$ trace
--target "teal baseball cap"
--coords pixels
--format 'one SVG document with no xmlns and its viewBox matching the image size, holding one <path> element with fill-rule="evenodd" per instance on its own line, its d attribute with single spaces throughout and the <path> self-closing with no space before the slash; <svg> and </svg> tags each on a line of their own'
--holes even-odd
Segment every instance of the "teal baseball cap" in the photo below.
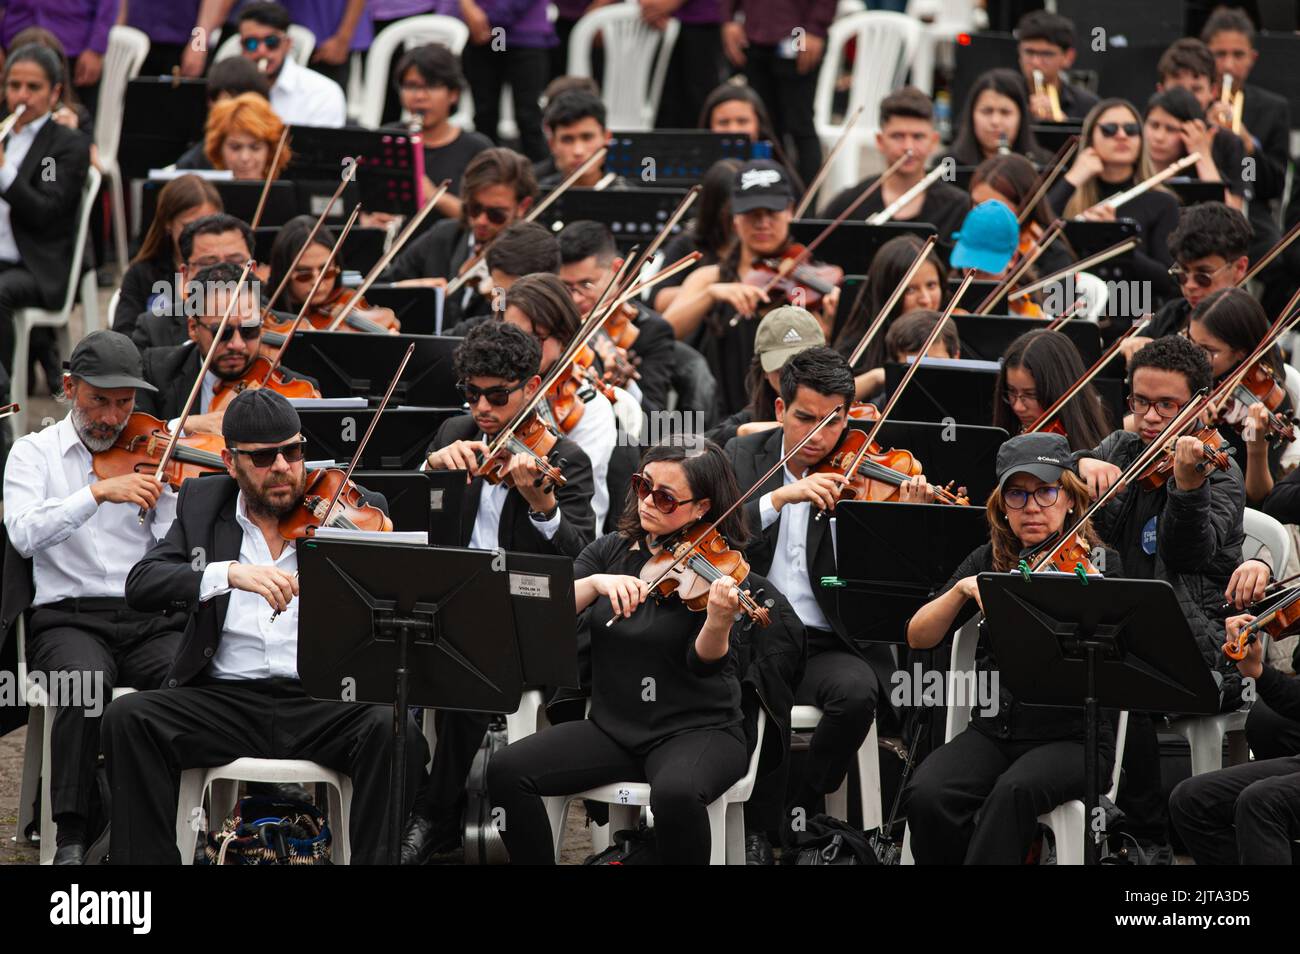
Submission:
<svg viewBox="0 0 1300 954">
<path fill-rule="evenodd" d="M 960 230 L 952 234 L 957 243 L 949 259 L 952 268 L 972 268 L 986 273 L 999 274 L 1005 269 L 1019 245 L 1019 224 L 1015 214 L 1002 202 L 989 200 L 971 209 L 963 220 Z"/>
</svg>

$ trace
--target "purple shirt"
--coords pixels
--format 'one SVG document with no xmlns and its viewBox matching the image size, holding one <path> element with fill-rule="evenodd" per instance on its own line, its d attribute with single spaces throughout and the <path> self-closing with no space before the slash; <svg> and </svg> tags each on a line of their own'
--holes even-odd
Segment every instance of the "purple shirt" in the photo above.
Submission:
<svg viewBox="0 0 1300 954">
<path fill-rule="evenodd" d="M 187 44 L 197 23 L 200 0 L 129 0 L 126 23 L 146 34 L 154 44 Z"/>
<path fill-rule="evenodd" d="M 547 0 L 476 0 L 486 14 L 491 27 L 502 27 L 506 30 L 505 39 L 507 51 L 511 46 L 531 49 L 555 47 L 558 43 L 557 35 L 547 16 Z"/>
<path fill-rule="evenodd" d="M 795 28 L 802 28 L 814 36 L 825 38 L 836 11 L 836 0 L 725 0 L 723 12 L 726 19 L 731 20 L 736 13 L 745 13 L 745 31 L 748 41 L 758 46 L 775 46 L 791 38 Z"/>
<path fill-rule="evenodd" d="M 341 22 L 348 4 L 347 0 L 281 0 L 293 22 L 312 31 L 318 44 L 333 36 Z M 357 23 L 349 49 L 354 50 L 368 50 L 373 38 L 373 26 L 371 13 L 368 3 Z"/>
<path fill-rule="evenodd" d="M 720 25 L 723 19 L 722 6 L 722 0 L 685 0 L 673 15 L 680 22 L 685 25 Z"/>
<path fill-rule="evenodd" d="M 0 0 L 0 9 L 5 13 L 0 29 L 0 41 L 7 50 L 14 36 L 27 27 L 36 26 L 50 30 L 61 42 L 70 61 L 88 49 L 103 54 L 106 50 L 109 31 L 117 18 L 122 0 Z"/>
<path fill-rule="evenodd" d="M 434 0 L 369 0 L 367 6 L 374 21 L 386 22 L 412 16 L 444 11 L 435 9 L 440 5 Z"/>
</svg>

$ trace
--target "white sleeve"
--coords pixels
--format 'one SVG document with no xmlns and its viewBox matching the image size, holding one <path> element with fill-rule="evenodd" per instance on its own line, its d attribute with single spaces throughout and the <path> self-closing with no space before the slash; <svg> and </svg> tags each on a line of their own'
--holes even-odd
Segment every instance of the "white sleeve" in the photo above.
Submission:
<svg viewBox="0 0 1300 954">
<path fill-rule="evenodd" d="M 770 492 L 761 497 L 759 503 L 759 508 L 762 528 L 765 530 L 779 519 L 779 514 L 773 505 L 772 498 L 773 494 Z"/>
<path fill-rule="evenodd" d="M 40 449 L 30 441 L 21 439 L 13 445 L 4 470 L 4 520 L 10 542 L 23 557 L 30 558 L 36 552 L 62 543 L 94 515 L 98 507 L 89 485 L 63 498 L 46 497 L 47 471 Z"/>
<path fill-rule="evenodd" d="M 209 564 L 204 570 L 201 581 L 199 598 L 201 602 L 205 602 L 215 597 L 229 593 L 231 589 L 228 582 L 229 569 L 235 561 L 220 561 Z"/>
</svg>

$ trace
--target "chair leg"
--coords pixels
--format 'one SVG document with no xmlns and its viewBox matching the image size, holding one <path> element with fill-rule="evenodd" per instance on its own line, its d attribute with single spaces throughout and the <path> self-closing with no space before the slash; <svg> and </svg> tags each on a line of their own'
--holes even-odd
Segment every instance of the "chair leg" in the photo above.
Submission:
<svg viewBox="0 0 1300 954">
<path fill-rule="evenodd" d="M 52 865 L 56 849 L 56 828 L 52 815 L 51 781 L 52 767 L 51 747 L 52 727 L 57 710 L 47 707 L 41 735 L 42 761 L 41 783 L 40 860 L 41 865 Z"/>
<path fill-rule="evenodd" d="M 327 782 L 329 816 L 333 838 L 332 859 L 336 865 L 350 865 L 349 813 L 347 809 L 351 796 L 351 791 L 342 791 L 331 782 Z M 340 783 L 346 788 L 350 789 L 350 782 L 345 779 Z"/>
<path fill-rule="evenodd" d="M 727 804 L 720 798 L 711 803 L 707 809 L 710 827 L 710 865 L 723 865 L 728 863 L 729 847 L 727 819 Z M 741 835 L 740 853 L 743 861 L 743 820 L 739 828 Z"/>
<path fill-rule="evenodd" d="M 182 770 L 179 787 L 176 825 L 177 845 L 182 864 L 189 865 L 193 863 L 196 847 L 196 838 L 200 831 L 210 831 L 219 826 L 223 819 L 217 819 L 215 827 L 212 819 L 205 820 L 202 813 L 204 768 Z"/>
<path fill-rule="evenodd" d="M 1222 769 L 1223 734 L 1218 720 L 1207 718 L 1194 720 L 1189 728 L 1188 737 L 1190 751 L 1192 774 L 1197 776 Z"/>
<path fill-rule="evenodd" d="M 726 805 L 723 815 L 725 830 L 723 839 L 725 846 L 723 863 L 729 865 L 745 865 L 745 836 L 743 802 L 731 802 Z M 711 863 L 719 863 L 711 858 Z"/>
<path fill-rule="evenodd" d="M 546 810 L 551 829 L 556 864 L 560 862 L 564 831 L 566 827 L 570 801 L 566 796 L 550 796 L 542 798 Z"/>
<path fill-rule="evenodd" d="M 28 713 L 28 719 L 24 749 L 24 761 L 16 833 L 20 842 L 24 839 L 24 832 L 35 819 L 33 807 L 41 790 L 41 783 L 43 759 L 43 729 L 45 718 L 45 710 L 43 706 L 30 706 Z"/>
<path fill-rule="evenodd" d="M 127 268 L 128 256 L 127 226 L 125 212 L 125 201 L 120 168 L 115 165 L 106 172 L 112 209 L 113 228 L 119 274 L 124 274 Z"/>
<path fill-rule="evenodd" d="M 877 723 L 873 720 L 871 728 L 856 758 L 858 774 L 862 815 L 861 830 L 868 830 L 882 826 L 884 819 L 882 800 L 880 772 L 880 752 Z"/>
<path fill-rule="evenodd" d="M 83 319 L 83 335 L 100 329 L 105 326 L 101 321 L 98 305 L 98 286 L 95 272 L 91 269 L 82 276 L 80 289 Z M 68 357 L 70 352 L 65 352 L 64 357 Z"/>
<path fill-rule="evenodd" d="M 10 401 L 19 403 L 20 408 L 13 416 L 11 422 L 13 435 L 15 439 L 28 433 L 28 372 L 30 325 L 16 313 L 14 319 L 15 340 L 11 368 Z"/>
</svg>

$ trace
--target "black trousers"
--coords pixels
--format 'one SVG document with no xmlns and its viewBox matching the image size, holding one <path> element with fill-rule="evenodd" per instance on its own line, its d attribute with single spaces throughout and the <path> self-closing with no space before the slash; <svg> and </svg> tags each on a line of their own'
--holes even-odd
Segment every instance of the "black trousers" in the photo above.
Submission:
<svg viewBox="0 0 1300 954">
<path fill-rule="evenodd" d="M 6 374 L 6 393 L 8 389 L 8 377 L 11 373 L 14 349 L 16 339 L 13 317 L 18 308 L 43 305 L 44 296 L 36 277 L 22 265 L 0 263 L 0 361 Z M 18 395 L 13 397 L 20 402 L 26 400 L 27 395 Z"/>
<path fill-rule="evenodd" d="M 1124 772 L 1116 804 L 1127 815 L 1126 829 L 1137 837 L 1162 843 L 1168 840 L 1168 808 L 1162 785 L 1160 766 L 1160 751 L 1155 720 L 1161 717 L 1147 713 L 1130 712 L 1127 728 L 1123 765 Z"/>
<path fill-rule="evenodd" d="M 389 804 L 393 713 L 390 707 L 310 699 L 296 680 L 275 679 L 246 682 L 213 682 L 126 696 L 109 708 L 104 728 L 104 744 L 113 799 L 110 857 L 114 864 L 178 864 L 175 828 L 180 774 L 183 769 L 210 767 L 244 757 L 312 760 L 349 776 L 353 786 L 350 832 L 353 864 L 381 864 L 387 861 L 387 838 L 391 821 Z M 402 816 L 394 822 L 402 825 L 428 751 L 415 720 L 407 719 L 407 788 Z"/>
<path fill-rule="evenodd" d="M 911 836 L 911 849 L 917 864 L 1022 864 L 1038 832 L 1037 817 L 1065 802 L 1084 797 L 1084 745 L 1078 741 L 1033 742 L 996 740 L 973 726 L 932 752 L 916 771 L 904 792 L 904 806 Z M 1102 748 L 1098 777 L 1107 778 L 1113 764 L 1113 749 Z"/>
<path fill-rule="evenodd" d="M 810 650 L 804 677 L 795 693 L 795 704 L 817 706 L 824 714 L 812 735 L 805 771 L 806 784 L 821 796 L 836 791 L 870 730 L 880 693 L 877 676 L 869 664 L 858 656 L 843 650 L 817 651 L 814 647 L 815 637 L 810 633 Z"/>
<path fill-rule="evenodd" d="M 550 64 L 550 51 L 545 49 L 510 49 L 494 51 L 490 44 L 479 45 L 467 44 L 462 55 L 462 66 L 474 99 L 474 124 L 476 130 L 499 145 L 500 100 L 503 86 L 508 84 L 512 91 L 516 123 L 519 129 L 521 148 L 530 160 L 537 162 L 547 158 L 550 154 L 543 134 L 540 99 L 547 81 Z"/>
<path fill-rule="evenodd" d="M 723 81 L 723 58 L 720 26 L 716 24 L 682 24 L 668 66 L 655 126 L 665 129 L 693 129 L 697 127 L 704 102 L 712 90 Z"/>
<path fill-rule="evenodd" d="M 541 796 L 565 795 L 617 781 L 648 781 L 651 787 L 651 802 L 660 857 L 664 864 L 708 864 L 710 853 L 710 827 L 706 808 L 746 772 L 746 744 L 740 728 L 692 730 L 665 740 L 642 757 L 622 747 L 589 720 L 582 720 L 548 728 L 510 745 L 495 755 L 488 767 L 488 785 L 492 806 L 505 809 L 502 836 L 514 864 L 554 864 L 553 836 Z"/>
<path fill-rule="evenodd" d="M 458 827 L 464 802 L 466 784 L 470 769 L 490 724 L 491 717 L 487 714 L 461 711 L 443 710 L 436 713 L 436 740 L 428 782 L 417 803 L 419 811 L 449 830 Z"/>
<path fill-rule="evenodd" d="M 50 774 L 52 816 L 77 815 L 84 819 L 89 811 L 96 762 L 100 751 L 101 717 L 115 686 L 147 690 L 159 687 L 180 645 L 182 620 L 178 615 L 163 616 L 132 611 L 121 600 L 121 608 L 67 612 L 56 609 L 37 608 L 32 615 L 26 658 L 29 674 L 39 673 L 51 689 L 61 673 L 75 678 L 80 685 L 80 706 L 71 705 L 77 698 L 54 698 L 50 701 L 58 707 L 51 724 L 51 764 L 45 768 Z M 41 739 L 30 738 L 28 744 L 41 745 Z"/>
<path fill-rule="evenodd" d="M 1257 761 L 1300 755 L 1300 722 L 1279 714 L 1257 698 L 1251 705 L 1245 728 L 1248 744 Z"/>
<path fill-rule="evenodd" d="M 747 61 L 743 71 L 750 85 L 765 103 L 771 116 L 775 135 L 782 139 L 788 136 L 796 151 L 796 170 L 806 187 L 814 179 L 822 161 L 821 149 L 813 119 L 813 106 L 818 72 L 816 68 L 805 74 L 798 73 L 795 60 L 778 57 L 775 47 L 760 47 L 752 45 L 745 50 Z"/>
<path fill-rule="evenodd" d="M 1293 842 L 1300 837 L 1300 757 L 1295 756 L 1247 763 L 1186 779 L 1173 789 L 1170 799 L 1170 817 L 1198 865 L 1289 865 L 1293 863 Z"/>
</svg>

